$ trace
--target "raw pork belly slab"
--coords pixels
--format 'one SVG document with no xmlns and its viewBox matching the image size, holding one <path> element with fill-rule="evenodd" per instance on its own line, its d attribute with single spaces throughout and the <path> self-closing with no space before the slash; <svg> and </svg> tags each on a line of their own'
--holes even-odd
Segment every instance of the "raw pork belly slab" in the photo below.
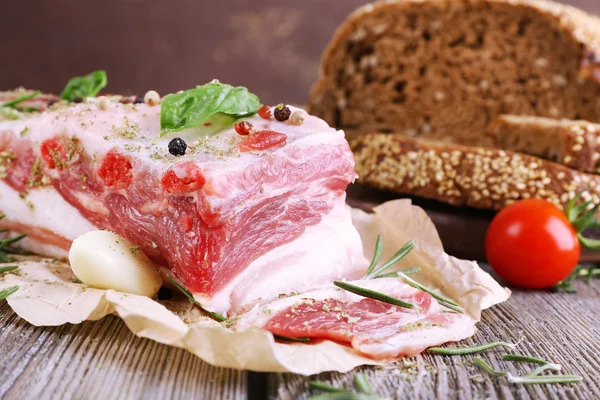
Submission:
<svg viewBox="0 0 600 400">
<path fill-rule="evenodd" d="M 5 226 L 30 234 L 32 250 L 45 251 L 47 244 L 67 252 L 72 240 L 89 230 L 103 228 L 116 232 L 137 245 L 168 275 L 175 275 L 191 292 L 222 313 L 251 301 L 260 295 L 256 288 L 263 288 L 263 296 L 283 289 L 295 289 L 312 284 L 310 279 L 297 279 L 298 271 L 278 272 L 278 262 L 309 259 L 308 251 L 325 255 L 328 246 L 339 247 L 338 255 L 324 257 L 324 265 L 319 266 L 314 255 L 312 261 L 322 271 L 313 278 L 320 281 L 356 276 L 364 265 L 360 242 L 344 204 L 346 186 L 355 178 L 353 157 L 343 133 L 331 128 L 320 119 L 308 116 L 302 125 L 263 119 L 258 116 L 246 118 L 255 128 L 277 138 L 267 150 L 256 150 L 230 127 L 219 132 L 209 124 L 160 138 L 160 106 L 118 103 L 118 96 L 107 105 L 94 97 L 81 104 L 56 103 L 41 113 L 26 114 L 14 112 L 0 121 L 0 210 L 6 213 Z M 168 143 L 174 137 L 182 137 L 190 146 L 184 156 L 176 157 L 168 153 Z M 264 281 L 272 269 L 278 281 Z M 12 97 L 6 93 L 0 95 L 0 103 Z M 296 242 L 314 247 L 300 247 Z"/>
<path fill-rule="evenodd" d="M 331 285 L 296 295 L 259 305 L 241 317 L 234 329 L 262 328 L 282 336 L 327 339 L 349 344 L 358 351 L 376 359 L 385 359 L 417 354 L 429 347 L 467 338 L 475 333 L 473 321 L 467 315 L 450 312 L 442 312 L 438 303 L 430 294 L 416 289 L 406 284 L 396 277 L 350 282 L 355 285 L 381 292 L 421 307 L 420 311 L 400 307 L 350 293 Z"/>
</svg>

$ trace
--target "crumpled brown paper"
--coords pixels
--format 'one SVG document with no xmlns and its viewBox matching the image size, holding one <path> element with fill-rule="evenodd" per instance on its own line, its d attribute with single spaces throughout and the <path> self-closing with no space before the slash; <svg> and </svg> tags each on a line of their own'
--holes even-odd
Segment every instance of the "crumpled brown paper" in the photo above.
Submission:
<svg viewBox="0 0 600 400">
<path fill-rule="evenodd" d="M 135 335 L 173 346 L 184 348 L 211 364 L 216 366 L 267 372 L 290 372 L 307 375 L 328 371 L 346 372 L 360 365 L 380 363 L 359 354 L 351 348 L 329 341 L 323 341 L 313 344 L 275 342 L 271 333 L 259 330 L 234 332 L 214 321 L 202 316 L 185 301 L 168 301 L 161 303 L 145 297 L 108 290 L 89 288 L 79 282 L 65 263 L 39 258 L 30 258 L 19 263 L 19 270 L 0 276 L 0 289 L 19 284 L 20 289 L 8 298 L 9 304 L 17 314 L 32 324 L 39 326 L 51 326 L 100 319 L 109 314 L 118 315 Z M 371 258 L 377 234 L 382 234 L 385 248 L 382 259 L 386 259 L 411 238 L 416 244 L 416 249 L 398 264 L 398 269 L 420 266 L 422 270 L 413 276 L 416 280 L 438 289 L 459 302 L 474 320 L 479 320 L 482 310 L 507 299 L 510 293 L 496 282 L 474 262 L 456 259 L 444 253 L 439 237 L 432 222 L 421 208 L 411 205 L 410 200 L 395 200 L 377 207 L 373 215 L 354 209 L 352 215 L 354 224 L 361 234 L 367 258 Z"/>
</svg>

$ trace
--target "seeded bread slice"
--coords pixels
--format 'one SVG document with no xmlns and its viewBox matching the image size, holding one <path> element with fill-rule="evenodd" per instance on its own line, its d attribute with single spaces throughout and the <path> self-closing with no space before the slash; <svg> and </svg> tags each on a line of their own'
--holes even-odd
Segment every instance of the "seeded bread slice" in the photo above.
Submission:
<svg viewBox="0 0 600 400">
<path fill-rule="evenodd" d="M 488 134 L 492 139 L 494 147 L 537 156 L 562 164 L 581 171 L 593 173 L 600 173 L 600 124 L 595 124 L 585 121 L 561 120 L 538 117 L 503 115 L 493 120 L 488 129 Z"/>
<path fill-rule="evenodd" d="M 362 135 L 350 142 L 355 155 L 356 170 L 359 175 L 359 182 L 381 189 L 428 198 L 458 206 L 464 205 L 483 209 L 499 209 L 520 199 L 533 198 L 542 198 L 563 207 L 578 193 L 582 191 L 582 198 L 600 202 L 600 176 L 584 173 L 553 162 L 530 156 L 497 149 L 457 145 L 449 145 L 408 138 L 394 134 L 371 133 Z"/>
<path fill-rule="evenodd" d="M 361 132 L 395 132 L 406 136 L 429 138 L 444 142 L 488 146 L 490 138 L 483 134 L 491 120 L 501 114 L 527 115 L 586 120 L 600 123 L 600 19 L 577 9 L 548 1 L 509 0 L 388 0 L 365 6 L 353 13 L 337 31 L 324 54 L 319 78 L 312 90 L 308 106 L 311 113 L 346 131 L 351 137 Z"/>
</svg>

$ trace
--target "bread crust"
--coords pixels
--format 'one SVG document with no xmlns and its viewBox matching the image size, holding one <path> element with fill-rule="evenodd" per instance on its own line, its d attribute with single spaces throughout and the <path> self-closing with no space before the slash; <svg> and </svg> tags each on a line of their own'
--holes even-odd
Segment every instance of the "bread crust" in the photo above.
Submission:
<svg viewBox="0 0 600 400">
<path fill-rule="evenodd" d="M 557 120 L 538 117 L 531 117 L 507 115 L 502 115 L 495 118 L 489 126 L 487 134 L 492 138 L 494 148 L 519 152 L 547 159 L 583 172 L 594 173 L 600 173 L 600 124 L 595 124 L 585 121 L 577 121 L 561 119 Z"/>
<path fill-rule="evenodd" d="M 582 193 L 582 199 L 591 200 L 597 205 L 600 201 L 600 176 L 577 171 L 562 165 L 530 156 L 499 149 L 443 144 L 408 138 L 393 134 L 372 133 L 363 135 L 351 141 L 351 147 L 355 154 L 356 168 L 360 182 L 380 189 L 432 199 L 458 206 L 467 206 L 486 209 L 499 209 L 518 200 L 529 198 L 543 198 L 563 208 L 577 193 Z"/>
<path fill-rule="evenodd" d="M 539 115 L 557 118 L 584 119 L 600 122 L 600 102 L 596 105 L 589 105 L 589 101 L 596 101 L 600 90 L 600 19 L 573 7 L 542 0 L 533 1 L 521 0 L 394 0 L 369 4 L 352 13 L 338 29 L 324 52 L 319 77 L 312 89 L 309 100 L 309 112 L 349 132 L 351 137 L 362 132 L 378 131 L 399 133 L 409 136 L 443 139 L 455 143 L 474 145 L 489 145 L 483 132 L 486 126 L 497 114 L 520 113 L 524 115 Z M 406 38 L 388 37 L 386 32 L 379 34 L 379 27 L 374 25 L 375 18 L 388 18 L 393 22 L 401 15 L 413 13 L 419 15 L 425 15 L 432 10 L 470 10 L 476 7 L 489 8 L 489 12 L 512 10 L 540 18 L 562 37 L 553 39 L 557 42 L 569 42 L 565 46 L 576 59 L 564 61 L 563 65 L 569 65 L 569 74 L 549 76 L 541 82 L 552 90 L 552 100 L 540 100 L 543 104 L 536 103 L 535 95 L 518 97 L 513 94 L 521 92 L 521 86 L 511 92 L 512 99 L 493 99 L 499 102 L 482 111 L 480 105 L 486 102 L 484 91 L 494 83 L 486 79 L 472 84 L 460 83 L 462 92 L 428 91 L 428 86 L 435 86 L 437 81 L 427 81 L 427 77 L 423 78 L 424 85 L 416 85 L 409 80 L 407 86 L 425 86 L 416 88 L 422 96 L 423 102 L 413 99 L 420 98 L 418 93 L 402 104 L 392 105 L 384 89 L 372 89 L 367 83 L 358 90 L 339 80 L 366 73 L 359 68 L 376 60 L 368 57 L 379 56 L 377 50 L 370 56 L 363 56 L 353 65 L 347 64 L 350 44 L 361 43 L 361 37 L 368 33 L 367 43 L 388 39 L 403 43 L 408 42 Z M 437 99 L 445 98 L 447 103 L 442 110 L 457 109 L 456 121 L 448 121 L 449 132 L 443 132 L 444 121 L 429 123 L 428 118 L 435 119 L 440 113 L 440 109 L 435 109 Z M 390 106 L 389 117 L 379 115 L 368 123 L 359 108 L 368 108 L 370 102 L 382 107 Z M 561 103 L 560 91 L 577 85 L 587 89 L 586 99 L 579 98 L 570 105 L 568 97 Z M 468 137 L 460 137 L 466 125 L 479 132 Z M 461 108 L 461 104 L 469 101 L 472 96 L 478 97 L 479 103 L 471 103 Z M 580 104 L 586 103 L 589 110 L 580 115 Z M 432 115 L 423 115 L 428 105 L 432 106 Z M 362 98 L 353 98 L 352 94 L 359 93 Z M 450 77 L 450 89 L 455 78 Z M 449 118 L 454 118 L 453 112 L 448 112 Z M 538 59 L 541 65 L 548 60 Z M 544 91 L 543 86 L 535 90 Z M 522 85 L 526 90 L 528 82 Z M 440 31 L 441 37 L 446 32 Z M 419 28 L 415 34 L 420 34 Z"/>
</svg>

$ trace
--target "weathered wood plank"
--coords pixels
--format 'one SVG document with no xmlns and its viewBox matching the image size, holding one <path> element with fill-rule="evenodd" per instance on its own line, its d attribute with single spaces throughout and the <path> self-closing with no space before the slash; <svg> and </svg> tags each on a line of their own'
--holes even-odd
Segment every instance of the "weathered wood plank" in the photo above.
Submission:
<svg viewBox="0 0 600 400">
<path fill-rule="evenodd" d="M 309 397 L 308 378 L 289 374 L 248 374 L 238 371 L 211 367 L 187 352 L 133 336 L 121 321 L 112 316 L 99 321 L 51 328 L 36 328 L 23 321 L 11 311 L 5 301 L 0 306 L 0 352 L 2 359 L 0 366 L 0 398 L 183 398 L 230 399 L 257 398 L 265 398 L 264 384 L 266 379 L 268 397 L 274 399 L 300 399 Z M 418 356 L 384 368 L 363 368 L 378 393 L 395 398 L 484 399 L 524 399 L 533 398 L 568 399 L 600 399 L 600 301 L 600 281 L 592 285 L 578 284 L 579 293 L 575 295 L 516 291 L 508 302 L 485 313 L 477 335 L 465 344 L 472 344 L 496 340 L 522 341 L 517 352 L 540 356 L 564 365 L 566 373 L 580 374 L 586 379 L 580 385 L 514 386 L 483 376 L 469 361 L 471 357 Z M 531 367 L 526 365 L 503 363 L 500 351 L 482 355 L 494 366 L 522 374 Z M 317 379 L 352 388 L 353 373 L 341 374 L 320 374 Z"/>
<path fill-rule="evenodd" d="M 288 374 L 268 374 L 268 393 L 270 399 L 305 399 L 311 394 L 308 388 L 309 380 L 316 379 L 353 390 L 353 378 L 356 371 L 360 371 L 366 374 L 379 395 L 400 399 L 594 399 L 600 399 L 600 280 L 589 285 L 583 282 L 577 284 L 578 294 L 551 293 L 542 291 L 532 292 L 515 290 L 508 302 L 485 312 L 477 334 L 460 345 L 472 345 L 501 340 L 519 344 L 516 353 L 538 356 L 563 365 L 563 373 L 583 375 L 584 381 L 575 385 L 511 385 L 500 379 L 490 379 L 471 364 L 472 357 L 422 355 L 413 357 L 384 368 L 370 367 L 359 369 L 348 374 L 328 373 L 309 378 Z M 496 368 L 522 375 L 532 369 L 531 365 L 501 361 L 502 355 L 510 349 L 487 352 L 480 356 Z"/>
<path fill-rule="evenodd" d="M 186 351 L 166 346 L 134 336 L 118 318 L 110 316 L 96 322 L 85 322 L 81 324 L 46 328 L 34 327 L 18 317 L 3 300 L 0 304 L 0 398 L 13 399 L 88 399 L 92 398 L 115 399 L 186 399 L 190 398 L 207 399 L 247 399 L 247 372 L 212 367 Z"/>
</svg>

